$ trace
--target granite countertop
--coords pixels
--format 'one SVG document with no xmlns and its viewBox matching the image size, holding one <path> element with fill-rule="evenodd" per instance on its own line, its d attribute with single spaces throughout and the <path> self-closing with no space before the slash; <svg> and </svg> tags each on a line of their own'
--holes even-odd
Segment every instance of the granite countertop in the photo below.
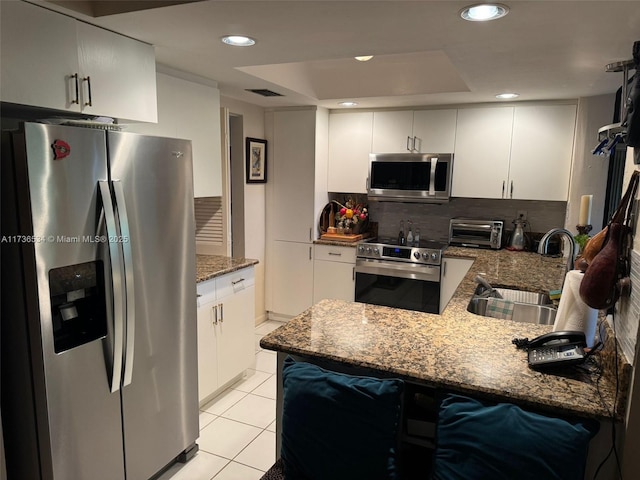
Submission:
<svg viewBox="0 0 640 480">
<path fill-rule="evenodd" d="M 347 242 L 336 240 L 328 240 L 318 239 L 313 242 L 314 244 L 325 245 L 344 247 L 350 247 L 355 248 L 358 244 L 360 242 Z"/>
<path fill-rule="evenodd" d="M 196 282 L 201 282 L 257 264 L 259 260 L 244 258 L 235 258 L 218 255 L 202 255 L 198 254 L 196 257 Z"/>
<path fill-rule="evenodd" d="M 617 420 L 621 420 L 626 400 L 625 395 L 615 395 L 615 380 L 611 369 L 606 369 L 597 385 L 598 374 L 579 369 L 561 374 L 542 373 L 528 368 L 526 352 L 514 348 L 510 340 L 526 336 L 530 339 L 550 331 L 552 326 L 516 322 L 479 316 L 465 310 L 475 288 L 474 277 L 480 273 L 494 285 L 544 292 L 561 287 L 564 274 L 564 260 L 525 252 L 496 251 L 450 247 L 445 253 L 445 257 L 473 258 L 474 263 L 444 311 L 439 315 L 336 300 L 323 300 L 262 339 L 260 343 L 263 348 L 305 356 L 312 359 L 332 361 L 369 370 L 384 375 L 392 375 L 429 386 L 497 401 L 505 401 L 559 414 L 577 415 L 601 419 L 611 418 L 610 410 L 616 401 Z M 621 381 L 620 391 L 624 393 L 626 381 Z"/>
</svg>

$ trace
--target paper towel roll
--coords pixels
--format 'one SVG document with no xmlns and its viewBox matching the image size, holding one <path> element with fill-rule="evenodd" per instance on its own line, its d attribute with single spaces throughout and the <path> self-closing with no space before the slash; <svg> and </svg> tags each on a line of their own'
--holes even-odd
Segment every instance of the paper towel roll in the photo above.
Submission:
<svg viewBox="0 0 640 480">
<path fill-rule="evenodd" d="M 587 347 L 593 347 L 598 315 L 598 310 L 590 307 L 584 303 L 580 297 L 579 292 L 580 284 L 584 274 L 578 270 L 571 270 L 566 274 L 561 297 L 554 325 L 553 331 L 562 331 L 566 330 L 581 331 L 585 333 Z"/>
</svg>

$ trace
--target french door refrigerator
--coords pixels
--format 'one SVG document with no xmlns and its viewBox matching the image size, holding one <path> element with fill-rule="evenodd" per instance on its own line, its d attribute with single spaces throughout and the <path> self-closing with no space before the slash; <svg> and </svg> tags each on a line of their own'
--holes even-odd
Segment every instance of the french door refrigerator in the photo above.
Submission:
<svg viewBox="0 0 640 480">
<path fill-rule="evenodd" d="M 79 127 L 23 123 L 18 131 L 2 133 L 2 315 L 1 319 L 2 377 L 2 419 L 9 479 L 78 480 L 146 480 L 177 458 L 186 460 L 197 451 L 198 426 L 195 253 L 191 145 L 188 141 Z"/>
</svg>

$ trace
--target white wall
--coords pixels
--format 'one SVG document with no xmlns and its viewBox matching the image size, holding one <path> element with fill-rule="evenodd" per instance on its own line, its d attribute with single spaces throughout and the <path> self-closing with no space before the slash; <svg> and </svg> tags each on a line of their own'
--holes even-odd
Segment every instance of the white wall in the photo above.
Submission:
<svg viewBox="0 0 640 480">
<path fill-rule="evenodd" d="M 639 362 L 635 361 L 632 378 L 626 423 L 626 437 L 622 465 L 624 478 L 633 478 L 640 469 L 640 458 L 636 453 L 640 448 L 640 375 L 637 366 Z M 638 345 L 640 345 L 639 331 L 637 329 L 639 312 L 637 306 L 628 305 L 624 312 L 628 318 L 619 315 L 617 321 L 634 324 L 636 329 L 636 360 L 638 357 Z M 637 217 L 640 191 L 636 198 L 636 220 L 632 258 L 632 271 L 640 271 L 640 266 L 636 265 L 640 256 L 640 229 Z M 640 170 L 640 165 L 633 164 L 633 149 L 628 147 L 625 171 L 624 189 L 628 185 L 629 177 L 634 170 Z M 635 281 L 632 274 L 632 298 L 637 298 L 640 287 L 640 282 Z"/>
<path fill-rule="evenodd" d="M 593 194 L 593 201 L 591 223 L 593 227 L 592 235 L 601 230 L 604 210 L 608 169 L 609 162 L 607 158 L 592 155 L 592 151 L 598 142 L 598 129 L 603 126 L 612 123 L 615 95 L 610 94 L 592 97 L 584 97 L 579 99 L 573 161 L 565 223 L 566 229 L 577 234 L 576 225 L 578 225 L 581 195 Z"/>
<path fill-rule="evenodd" d="M 256 324 L 266 320 L 265 297 L 265 204 L 265 184 L 245 184 L 244 189 L 245 244 L 245 257 L 257 259 L 260 263 L 255 266 L 256 282 L 255 302 L 256 318 Z M 245 137 L 264 139 L 264 108 L 227 97 L 221 96 L 220 100 L 222 108 L 228 108 L 230 113 L 243 116 L 243 129 Z M 269 179 L 269 172 L 267 168 L 267 182 Z"/>
</svg>

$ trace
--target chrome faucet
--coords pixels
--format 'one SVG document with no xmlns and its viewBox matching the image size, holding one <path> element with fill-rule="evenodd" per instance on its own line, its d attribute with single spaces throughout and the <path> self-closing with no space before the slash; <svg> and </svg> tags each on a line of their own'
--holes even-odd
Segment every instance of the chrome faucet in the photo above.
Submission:
<svg viewBox="0 0 640 480">
<path fill-rule="evenodd" d="M 547 254 L 548 246 L 550 238 L 558 234 L 562 234 L 568 238 L 570 245 L 570 252 L 568 256 L 566 267 L 567 272 L 574 269 L 574 261 L 576 253 L 576 243 L 572 233 L 565 229 L 561 228 L 554 228 L 547 232 L 541 239 L 539 244 L 537 253 L 542 254 Z"/>
</svg>

